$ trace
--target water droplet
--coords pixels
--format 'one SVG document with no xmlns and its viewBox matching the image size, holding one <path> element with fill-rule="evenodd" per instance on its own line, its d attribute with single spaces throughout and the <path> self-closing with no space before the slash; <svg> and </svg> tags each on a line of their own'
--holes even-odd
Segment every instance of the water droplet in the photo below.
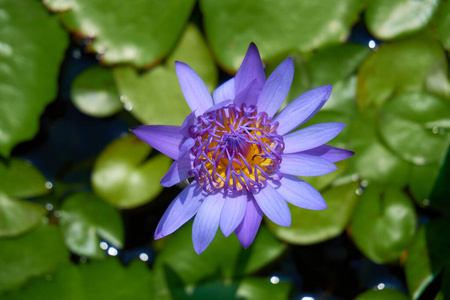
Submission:
<svg viewBox="0 0 450 300">
<path fill-rule="evenodd" d="M 368 44 L 369 48 L 374 49 L 376 46 L 376 42 L 374 40 L 370 40 Z"/>
<path fill-rule="evenodd" d="M 124 102 L 124 106 L 123 104 L 125 110 L 127 111 L 131 111 L 133 109 L 133 105 L 129 102 L 125 103 Z"/>
<path fill-rule="evenodd" d="M 365 188 L 368 186 L 368 180 L 365 179 L 361 181 L 361 185 L 364 189 Z"/>
<path fill-rule="evenodd" d="M 53 209 L 53 205 L 50 203 L 46 203 L 45 207 L 47 210 L 48 211 L 54 210 Z"/>
<path fill-rule="evenodd" d="M 439 132 L 439 128 L 435 126 L 435 127 L 432 128 L 432 133 L 434 134 L 438 134 Z"/>
<path fill-rule="evenodd" d="M 82 256 L 81 258 L 80 256 L 80 262 L 82 263 L 86 263 L 87 262 L 87 258 Z"/>
<path fill-rule="evenodd" d="M 384 283 L 380 283 L 377 285 L 377 289 L 379 290 L 383 290 L 385 288 L 385 284 Z"/>
<path fill-rule="evenodd" d="M 300 299 L 302 300 L 314 300 L 314 298 L 310 296 L 305 296 Z"/>
<path fill-rule="evenodd" d="M 118 250 L 116 248 L 112 247 L 110 247 L 107 252 L 110 256 L 117 256 L 118 254 Z"/>
<path fill-rule="evenodd" d="M 108 245 L 106 242 L 102 241 L 99 245 L 101 249 L 106 250 L 107 250 L 109 246 Z"/>
<path fill-rule="evenodd" d="M 358 181 L 360 177 L 359 176 L 358 174 L 353 174 L 352 177 L 352 181 L 356 182 L 357 181 Z"/>
<path fill-rule="evenodd" d="M 429 206 L 430 204 L 430 200 L 428 199 L 423 199 L 422 204 L 425 206 Z"/>
<path fill-rule="evenodd" d="M 53 183 L 49 181 L 46 181 L 45 184 L 45 188 L 48 189 L 52 189 L 53 187 Z"/>
<path fill-rule="evenodd" d="M 273 276 L 270 278 L 270 282 L 273 284 L 278 284 L 280 281 L 279 277 L 275 276 Z"/>
<path fill-rule="evenodd" d="M 62 214 L 62 212 L 58 210 L 56 210 L 55 212 L 54 210 L 54 215 L 56 218 L 60 218 Z"/>
<path fill-rule="evenodd" d="M 81 57 L 81 53 L 80 49 L 74 49 L 73 54 L 72 52 L 72 56 L 76 59 L 80 59 Z"/>
<path fill-rule="evenodd" d="M 358 195 L 362 195 L 363 193 L 363 188 L 360 187 L 356 189 L 355 193 Z"/>
<path fill-rule="evenodd" d="M 141 253 L 139 256 L 140 259 L 145 262 L 149 260 L 149 256 L 145 253 Z"/>
<path fill-rule="evenodd" d="M 422 157 L 414 157 L 413 159 L 413 163 L 417 165 L 424 165 L 425 163 L 425 159 Z"/>
</svg>

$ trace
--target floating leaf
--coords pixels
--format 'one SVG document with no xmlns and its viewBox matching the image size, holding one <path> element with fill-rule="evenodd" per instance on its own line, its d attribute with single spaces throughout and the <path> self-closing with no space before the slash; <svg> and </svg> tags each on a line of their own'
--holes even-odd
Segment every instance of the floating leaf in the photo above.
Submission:
<svg viewBox="0 0 450 300">
<path fill-rule="evenodd" d="M 351 223 L 352 233 L 355 243 L 365 256 L 377 263 L 382 264 L 398 259 L 409 244 L 414 236 L 417 224 L 417 220 L 414 207 L 408 196 L 398 189 L 388 188 L 384 191 L 381 187 L 373 186 L 369 186 L 362 195 L 355 208 Z"/>
<path fill-rule="evenodd" d="M 330 44 L 337 43 L 344 40 L 348 34 L 350 27 L 357 19 L 364 2 L 356 0 L 335 1 L 331 0 L 313 1 L 283 1 L 283 6 L 276 2 L 252 0 L 248 1 L 241 1 L 237 0 L 229 1 L 201 0 L 200 7 L 204 16 L 204 26 L 208 39 L 220 65 L 230 72 L 235 72 L 241 63 L 250 42 L 255 42 L 258 46 L 264 59 L 270 59 L 289 51 L 297 50 L 304 52 Z"/>
<path fill-rule="evenodd" d="M 91 179 L 92 185 L 95 193 L 113 205 L 122 208 L 131 208 L 139 206 L 150 201 L 161 192 L 163 188 L 159 182 L 170 166 L 171 159 L 161 154 L 156 155 L 146 160 L 152 148 L 132 135 L 128 135 L 117 139 L 108 145 L 98 157 L 94 167 Z"/>
<path fill-rule="evenodd" d="M 369 2 L 365 14 L 365 20 L 369 31 L 376 37 L 380 39 L 392 39 L 404 36 L 418 31 L 424 28 L 430 21 L 438 6 L 438 0 L 424 0 L 420 1 L 400 0 L 395 1 L 387 0 L 374 0 Z"/>
<path fill-rule="evenodd" d="M 355 204 L 357 200 L 356 190 L 359 185 L 355 182 L 333 187 L 321 193 L 327 203 L 327 209 L 316 211 L 304 209 L 289 205 L 292 217 L 292 222 L 290 227 L 281 227 L 271 222 L 267 222 L 268 228 L 273 232 L 275 236 L 289 243 L 300 245 L 305 245 L 317 243 L 336 237 L 343 232 L 351 216 Z"/>
<path fill-rule="evenodd" d="M 174 45 L 192 11 L 195 1 L 191 0 L 144 1 L 136 0 L 114 2 L 102 0 L 43 0 L 48 8 L 54 11 L 62 11 L 59 18 L 69 30 L 74 32 L 79 36 L 94 40 L 88 47 L 101 55 L 101 61 L 106 64 L 130 63 L 140 68 L 155 64 L 168 54 Z"/>
<path fill-rule="evenodd" d="M 376 300 L 380 299 L 387 300 L 408 300 L 409 298 L 402 292 L 394 289 L 387 288 L 380 290 L 369 290 L 361 294 L 353 300 Z"/>
<path fill-rule="evenodd" d="M 422 165 L 441 161 L 447 150 L 450 140 L 450 104 L 449 102 L 427 93 L 404 93 L 394 98 L 383 106 L 380 112 L 380 118 L 378 124 L 381 137 L 384 142 L 400 157 L 410 162 L 418 165 Z"/>
<path fill-rule="evenodd" d="M 409 188 L 416 201 L 422 206 L 426 206 L 430 205 L 429 200 L 433 188 L 441 168 L 441 163 L 435 163 L 422 166 L 412 166 L 410 175 L 409 184 Z"/>
<path fill-rule="evenodd" d="M 445 0 L 440 1 L 439 7 L 436 12 L 434 20 L 434 24 L 435 24 L 439 39 L 447 51 L 450 51 L 450 18 L 448 17 L 450 14 L 450 2 Z"/>
<path fill-rule="evenodd" d="M 250 278 L 245 278 L 241 281 L 236 294 L 237 300 L 240 297 L 247 300 L 256 300 L 289 299 L 290 291 L 292 287 L 290 283 L 284 282 L 280 282 L 276 284 L 272 284 L 268 278 L 256 278 L 248 277 Z"/>
<path fill-rule="evenodd" d="M 50 15 L 39 1 L 16 0 L 3 2 L 0 11 L 0 26 L 1 30 L 0 35 L 1 46 L 0 53 L 0 155 L 9 156 L 12 149 L 16 144 L 32 138 L 38 131 L 39 119 L 46 105 L 50 103 L 55 97 L 57 92 L 57 83 L 60 64 L 63 58 L 65 49 L 68 43 L 67 33 L 60 26 L 56 18 Z"/>
<path fill-rule="evenodd" d="M 105 252 L 99 248 L 100 238 L 104 239 L 117 248 L 122 248 L 124 241 L 124 232 L 121 217 L 118 211 L 100 198 L 89 192 L 80 192 L 69 196 L 64 201 L 61 209 L 62 213 L 60 220 L 61 227 L 66 244 L 73 252 L 81 256 L 96 258 L 104 257 Z"/>
</svg>

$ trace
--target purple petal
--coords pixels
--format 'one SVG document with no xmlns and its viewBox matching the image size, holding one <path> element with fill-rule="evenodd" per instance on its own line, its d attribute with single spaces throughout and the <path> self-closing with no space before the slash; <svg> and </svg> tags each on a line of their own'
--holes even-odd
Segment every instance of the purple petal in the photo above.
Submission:
<svg viewBox="0 0 450 300">
<path fill-rule="evenodd" d="M 293 61 L 291 57 L 282 62 L 272 73 L 268 78 L 259 96 L 257 103 L 257 107 L 260 112 L 265 111 L 269 117 L 272 117 L 278 110 L 285 99 L 288 93 L 291 86 L 294 75 L 294 65 Z"/>
<path fill-rule="evenodd" d="M 196 111 L 193 111 L 186 117 L 180 129 L 180 132 L 184 137 L 189 138 L 190 136 L 189 131 L 189 127 L 197 123 L 197 120 L 195 116 Z"/>
<path fill-rule="evenodd" d="M 269 183 L 285 200 L 294 205 L 298 207 L 313 210 L 321 210 L 326 209 L 327 205 L 321 194 L 312 186 L 306 182 L 294 176 L 285 174 L 281 180 L 277 181 L 269 181 Z"/>
<path fill-rule="evenodd" d="M 172 233 L 194 216 L 197 212 L 205 197 L 202 188 L 196 183 L 194 182 L 189 185 L 172 201 L 159 222 L 154 235 L 154 239 L 159 239 Z"/>
<path fill-rule="evenodd" d="M 243 89 L 247 87 L 249 83 L 256 79 L 255 85 L 259 85 L 257 86 L 261 89 L 265 82 L 265 75 L 263 66 L 258 49 L 254 43 L 250 43 L 249 47 L 242 63 L 235 77 L 235 95 L 239 94 Z"/>
<path fill-rule="evenodd" d="M 252 244 L 254 240 L 261 223 L 263 213 L 254 199 L 252 195 L 248 200 L 246 205 L 246 209 L 244 217 L 242 221 L 235 231 L 237 237 L 239 241 L 244 248 L 248 248 Z"/>
<path fill-rule="evenodd" d="M 256 105 L 258 97 L 260 91 L 258 85 L 256 84 L 258 80 L 254 80 L 246 86 L 243 90 L 237 94 L 234 100 L 235 105 L 240 105 L 246 103 L 247 107 L 251 105 Z"/>
<path fill-rule="evenodd" d="M 323 106 L 330 96 L 332 87 L 330 84 L 325 86 L 319 87 L 304 93 L 298 97 L 293 101 L 276 116 L 274 120 L 279 122 L 279 126 L 277 129 L 277 134 L 283 135 L 298 127 L 312 117 Z"/>
<path fill-rule="evenodd" d="M 184 137 L 180 132 L 181 128 L 178 126 L 152 125 L 142 125 L 129 129 L 134 134 L 140 139 L 148 144 L 160 152 L 174 159 L 178 159 L 180 146 L 182 141 Z"/>
<path fill-rule="evenodd" d="M 301 153 L 311 155 L 318 156 L 323 158 L 331 162 L 337 162 L 343 160 L 352 156 L 355 154 L 353 151 L 348 150 L 330 146 L 328 145 L 323 145 L 318 147 L 301 152 Z"/>
<path fill-rule="evenodd" d="M 185 140 L 180 147 L 179 158 L 183 157 L 187 155 L 189 150 L 195 145 L 195 141 L 193 138 L 189 138 Z"/>
<path fill-rule="evenodd" d="M 302 153 L 295 153 L 291 154 L 282 154 L 282 161 L 280 167 L 280 171 L 287 174 L 299 176 L 318 176 L 327 174 L 332 172 L 336 170 L 337 168 L 333 163 L 321 157 Z"/>
<path fill-rule="evenodd" d="M 185 98 L 188 105 L 191 109 L 193 111 L 197 110 L 198 114 L 201 114 L 213 105 L 213 101 L 208 89 L 202 80 L 192 68 L 186 64 L 181 62 L 176 61 L 175 64 L 175 68 L 182 92 Z"/>
<path fill-rule="evenodd" d="M 218 87 L 213 93 L 213 98 L 214 104 L 217 104 L 223 101 L 228 100 L 233 100 L 235 97 L 235 89 L 234 78 L 232 78 L 227 81 Z"/>
<path fill-rule="evenodd" d="M 276 191 L 272 186 L 267 185 L 257 193 L 253 195 L 258 205 L 267 217 L 273 222 L 281 226 L 290 226 L 291 222 L 291 216 L 290 211 L 285 199 L 279 194 Z"/>
<path fill-rule="evenodd" d="M 319 123 L 299 130 L 283 136 L 283 138 L 285 145 L 284 153 L 291 153 L 298 152 L 310 149 L 317 147 L 326 143 L 338 135 L 346 125 L 342 123 Z"/>
<path fill-rule="evenodd" d="M 225 203 L 220 216 L 220 227 L 224 235 L 227 237 L 233 232 L 242 221 L 246 210 L 248 196 L 247 193 L 242 194 L 234 197 L 227 196 Z"/>
<path fill-rule="evenodd" d="M 162 186 L 166 187 L 170 187 L 182 181 L 191 177 L 188 172 L 193 168 L 192 159 L 188 157 L 183 157 L 176 160 L 171 166 L 169 170 L 163 177 L 160 182 Z"/>
<path fill-rule="evenodd" d="M 226 199 L 222 193 L 218 193 L 213 195 L 209 194 L 202 204 L 195 217 L 192 229 L 192 238 L 195 250 L 197 254 L 202 253 L 209 245 L 213 239 L 218 229 L 221 212 Z"/>
</svg>

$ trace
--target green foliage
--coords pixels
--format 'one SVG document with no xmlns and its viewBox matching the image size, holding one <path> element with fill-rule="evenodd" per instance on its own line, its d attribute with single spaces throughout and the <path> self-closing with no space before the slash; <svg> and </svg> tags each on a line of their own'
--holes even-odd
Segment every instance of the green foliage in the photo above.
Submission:
<svg viewBox="0 0 450 300">
<path fill-rule="evenodd" d="M 384 288 L 386 289 L 380 290 L 370 290 L 365 292 L 361 294 L 353 300 L 375 300 L 379 299 L 388 300 L 405 300 L 409 299 L 404 293 L 394 289 Z"/>
</svg>

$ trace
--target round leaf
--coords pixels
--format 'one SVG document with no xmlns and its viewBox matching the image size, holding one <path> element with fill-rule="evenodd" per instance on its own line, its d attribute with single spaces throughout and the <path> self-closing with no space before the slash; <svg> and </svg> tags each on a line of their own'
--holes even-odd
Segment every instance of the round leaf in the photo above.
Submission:
<svg viewBox="0 0 450 300">
<path fill-rule="evenodd" d="M 318 243 L 335 237 L 341 234 L 344 230 L 351 216 L 355 204 L 357 200 L 356 190 L 359 185 L 354 182 L 330 188 L 324 192 L 322 194 L 327 203 L 327 209 L 316 211 L 303 209 L 290 205 L 290 209 L 292 217 L 292 222 L 290 227 L 282 227 L 270 222 L 266 222 L 269 229 L 273 232 L 275 236 L 289 243 L 300 245 L 305 245 Z"/>
<path fill-rule="evenodd" d="M 81 192 L 71 195 L 65 199 L 61 208 L 62 212 L 60 220 L 61 227 L 66 244 L 73 252 L 81 256 L 96 258 L 104 257 L 105 252 L 99 248 L 100 237 L 106 240 L 117 248 L 123 248 L 124 232 L 121 217 L 117 210 L 93 194 L 86 192 Z"/>
<path fill-rule="evenodd" d="M 422 206 L 429 206 L 429 198 L 441 168 L 441 163 L 435 163 L 422 166 L 412 166 L 410 175 L 409 184 L 409 188 L 411 193 L 414 197 L 418 204 Z M 448 201 L 443 200 L 447 203 Z"/>
<path fill-rule="evenodd" d="M 70 31 L 74 31 L 79 36 L 93 40 L 89 48 L 101 55 L 101 61 L 106 64 L 129 63 L 141 68 L 157 63 L 171 50 L 189 17 L 195 3 L 195 0 L 169 0 L 165 1 L 151 0 L 146 1 L 134 0 L 113 2 L 105 0 L 43 0 L 48 8 L 55 11 L 63 11 L 60 16 L 63 23 Z"/>
<path fill-rule="evenodd" d="M 361 294 L 353 300 L 376 300 L 380 299 L 387 300 L 408 300 L 409 298 L 402 292 L 394 289 L 387 288 L 380 290 L 369 290 Z"/>
<path fill-rule="evenodd" d="M 290 299 L 289 296 L 291 288 L 291 284 L 284 282 L 280 282 L 276 284 L 272 284 L 269 278 L 256 278 L 248 277 L 250 278 L 245 278 L 241 281 L 236 294 L 236 299 L 241 299 L 240 297 L 247 300 L 259 300 L 286 299 Z"/>
<path fill-rule="evenodd" d="M 68 43 L 67 33 L 60 26 L 56 18 L 50 15 L 39 1 L 16 0 L 18 1 L 3 1 L 0 10 L 0 29 L 0 39 L 1 43 L 0 56 L 0 155 L 8 157 L 12 149 L 17 143 L 30 139 L 37 133 L 39 126 L 39 118 L 44 109 L 54 98 L 57 92 L 57 83 L 60 64 L 63 58 L 65 49 Z"/>
<path fill-rule="evenodd" d="M 363 193 L 355 208 L 351 224 L 352 232 L 355 243 L 365 256 L 377 263 L 383 264 L 398 259 L 409 244 L 414 236 L 415 231 L 417 224 L 417 220 L 414 207 L 408 196 L 401 191 L 396 189 L 391 189 L 383 190 L 379 187 L 375 186 L 369 186 Z"/>
<path fill-rule="evenodd" d="M 146 159 L 152 148 L 132 135 L 128 135 L 117 139 L 108 145 L 98 157 L 95 163 L 91 179 L 92 185 L 95 193 L 113 205 L 122 208 L 133 208 L 144 204 L 150 201 L 161 192 L 163 188 L 159 182 L 170 166 L 171 159 L 163 155 L 155 155 L 146 161 Z"/>
<path fill-rule="evenodd" d="M 404 93 L 396 97 L 384 105 L 381 110 L 378 124 L 381 137 L 384 142 L 399 156 L 408 161 L 418 165 L 422 165 L 441 161 L 447 150 L 450 140 L 450 103 L 430 94 L 422 93 Z"/>
<path fill-rule="evenodd" d="M 445 49 L 448 51 L 450 50 L 450 18 L 448 17 L 450 14 L 450 2 L 443 0 L 445 1 L 440 1 L 439 8 L 437 9 L 434 22 L 438 33 L 439 38 Z"/>
</svg>

